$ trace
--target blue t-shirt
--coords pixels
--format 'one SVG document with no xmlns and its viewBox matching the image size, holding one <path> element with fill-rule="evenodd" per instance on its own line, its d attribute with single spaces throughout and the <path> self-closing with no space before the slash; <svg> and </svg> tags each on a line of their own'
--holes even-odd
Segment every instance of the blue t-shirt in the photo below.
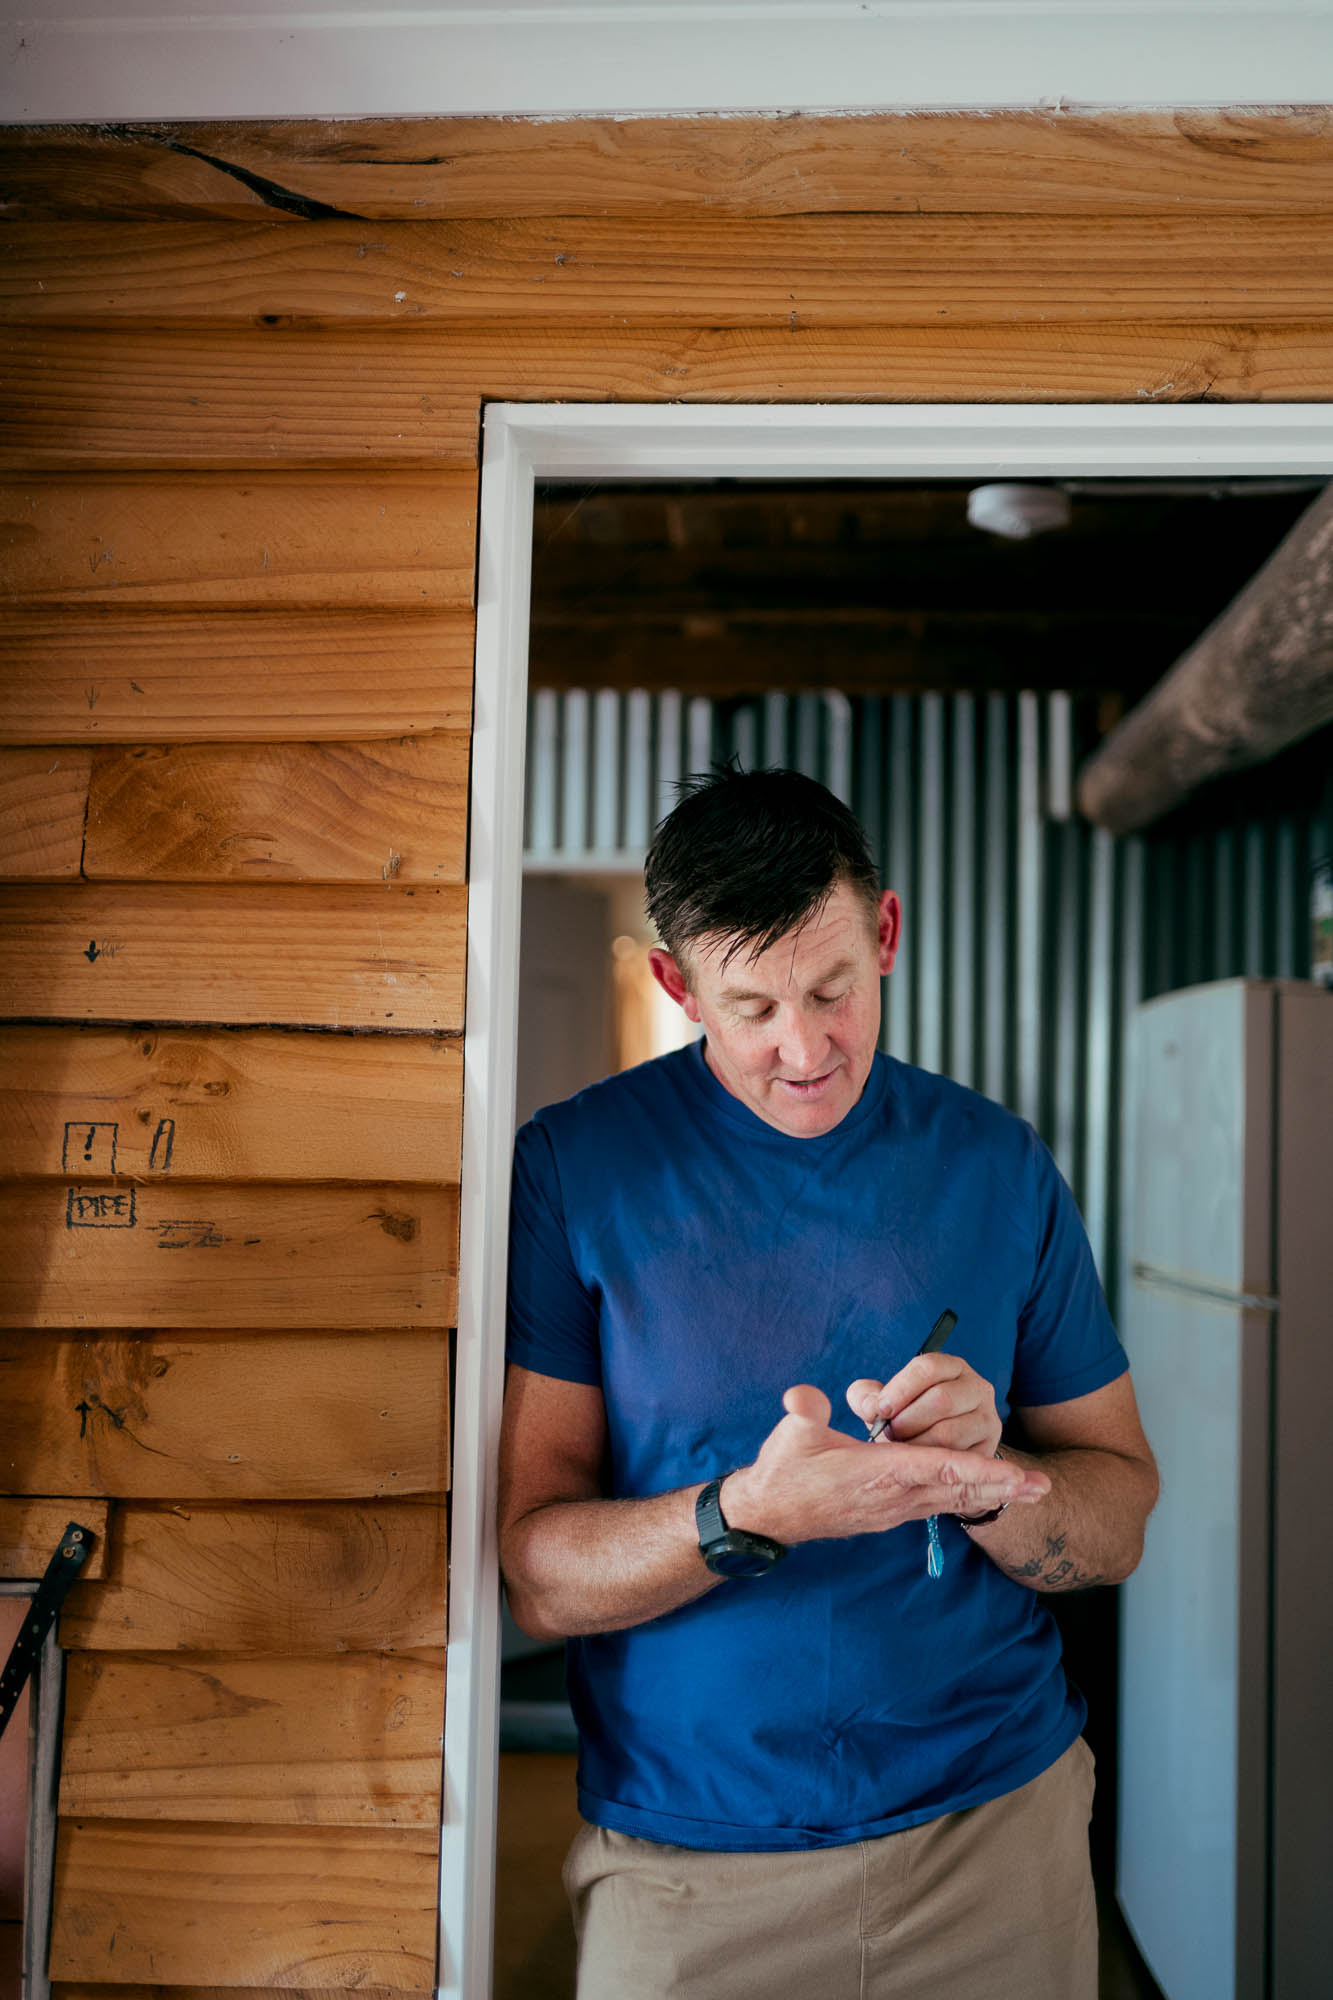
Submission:
<svg viewBox="0 0 1333 2000">
<path fill-rule="evenodd" d="M 608 1495 L 639 1498 L 699 1482 L 752 1462 L 792 1383 L 814 1382 L 831 1397 L 834 1427 L 863 1439 L 844 1392 L 857 1377 L 888 1379 L 910 1358 L 945 1307 L 959 1315 L 950 1346 L 994 1385 L 999 1410 L 1064 1401 L 1099 1389 L 1126 1370 L 1073 1198 L 1032 1128 L 981 1095 L 879 1054 L 859 1102 L 829 1134 L 797 1139 L 768 1126 L 716 1081 L 697 1043 L 542 1109 L 518 1134 L 514 1182 L 508 1357 L 530 1371 L 603 1388 L 609 1428 Z M 626 1833 L 694 1848 L 747 1851 L 817 1848 L 875 1836 L 1008 1793 L 1045 1770 L 1080 1733 L 1085 1705 L 1064 1679 L 1057 1626 L 1039 1595 L 1006 1577 L 951 1518 L 940 1518 L 944 1574 L 928 1576 L 926 1525 L 796 1546 L 762 1579 L 730 1581 L 648 1624 L 569 1642 L 569 1688 L 580 1735 L 579 1806 L 585 1820 Z"/>
</svg>

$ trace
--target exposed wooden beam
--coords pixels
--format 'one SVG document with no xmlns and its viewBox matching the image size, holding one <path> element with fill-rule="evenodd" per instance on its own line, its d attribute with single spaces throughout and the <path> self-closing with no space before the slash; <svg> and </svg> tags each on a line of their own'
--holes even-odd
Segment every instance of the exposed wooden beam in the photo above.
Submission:
<svg viewBox="0 0 1333 2000">
<path fill-rule="evenodd" d="M 562 615 L 656 617 L 762 610 L 956 611 L 1025 614 L 1125 614 L 1125 577 L 1134 577 L 1133 615 L 1193 619 L 1198 632 L 1260 564 L 1309 502 L 1309 491 L 1217 500 L 1207 494 L 1076 498 L 1069 527 L 1028 542 L 1004 542 L 968 524 L 965 488 L 776 486 L 771 490 L 742 487 L 702 491 L 553 494 L 537 503 L 534 526 L 533 605 Z"/>
<path fill-rule="evenodd" d="M 675 689 L 714 695 L 826 689 L 865 693 L 941 690 L 1009 690 L 1051 688 L 1141 693 L 1174 656 L 1191 628 L 1188 622 L 1095 614 L 1048 617 L 823 609 L 815 612 L 744 613 L 727 618 L 702 614 L 652 620 L 620 615 L 562 620 L 539 612 L 531 630 L 530 680 L 533 687 L 566 688 Z"/>
<path fill-rule="evenodd" d="M 1078 786 L 1078 803 L 1088 818 L 1116 833 L 1133 832 L 1175 807 L 1208 779 L 1264 760 L 1333 718 L 1333 485 L 1329 485 L 1233 603 L 1176 664 L 1152 694 L 1122 722 L 1083 769 Z"/>
</svg>

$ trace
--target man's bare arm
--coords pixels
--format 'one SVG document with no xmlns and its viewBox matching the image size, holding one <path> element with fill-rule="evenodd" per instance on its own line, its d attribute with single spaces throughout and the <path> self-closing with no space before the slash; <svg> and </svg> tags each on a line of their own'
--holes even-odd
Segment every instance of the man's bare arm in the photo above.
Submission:
<svg viewBox="0 0 1333 2000">
<path fill-rule="evenodd" d="M 1130 1376 L 1126 1374 L 1099 1390 L 1067 1402 L 1015 1411 L 1027 1450 L 1004 1445 L 1005 1456 L 1049 1475 L 1050 1493 L 1039 1505 L 1020 1511 L 1010 1509 L 994 1523 L 971 1530 L 972 1538 L 1009 1577 L 1039 1592 L 1061 1592 L 1120 1582 L 1133 1572 L 1141 1556 L 1146 1522 L 1158 1495 L 1158 1479 L 1154 1459 L 1142 1430 Z"/>
<path fill-rule="evenodd" d="M 617 1629 L 648 1621 L 693 1600 L 721 1582 L 700 1559 L 694 1523 L 695 1486 L 640 1500 L 607 1500 L 600 1492 L 606 1442 L 605 1408 L 601 1390 L 512 1367 L 508 1370 L 500 1450 L 499 1511 L 501 1563 L 512 1616 L 530 1636 L 547 1639 Z"/>
<path fill-rule="evenodd" d="M 607 1500 L 600 1493 L 607 1424 L 600 1390 L 513 1368 L 509 1371 L 500 1456 L 500 1548 L 511 1609 L 518 1624 L 534 1637 L 552 1638 L 624 1628 L 648 1621 L 695 1599 L 719 1583 L 699 1555 L 694 1515 L 699 1483 L 646 1499 Z M 724 1481 L 722 1503 L 731 1526 L 756 1528 L 786 1543 L 883 1531 L 940 1511 L 982 1511 L 1005 1500 L 1036 1502 L 1049 1490 L 1044 1473 L 964 1449 L 900 1446 L 892 1454 L 829 1429 L 829 1399 L 812 1386 L 798 1385 L 784 1396 L 785 1411 L 752 1464 Z"/>
</svg>

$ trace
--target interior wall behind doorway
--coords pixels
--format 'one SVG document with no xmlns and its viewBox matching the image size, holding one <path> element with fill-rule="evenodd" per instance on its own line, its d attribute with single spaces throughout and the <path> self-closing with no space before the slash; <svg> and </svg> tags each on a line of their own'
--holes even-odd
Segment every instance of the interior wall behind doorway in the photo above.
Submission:
<svg viewBox="0 0 1333 2000">
<path fill-rule="evenodd" d="M 865 824 L 882 880 L 904 896 L 905 939 L 887 989 L 882 1043 L 891 1053 L 977 1088 L 1031 1120 L 1051 1147 L 1082 1208 L 1105 1285 L 1113 1295 L 1118 1241 L 1120 1043 L 1126 1016 L 1140 1000 L 1177 986 L 1230 976 L 1307 977 L 1309 968 L 1308 888 L 1312 861 L 1328 850 L 1327 734 L 1141 835 L 1120 840 L 1085 823 L 1073 809 L 1073 775 L 1097 738 L 1096 698 L 1057 693 L 848 696 L 834 692 L 715 698 L 668 693 L 537 690 L 530 698 L 525 836 L 527 864 L 572 875 L 640 869 L 652 825 L 673 804 L 679 779 L 734 754 L 745 767 L 784 763 L 820 780 L 848 802 Z"/>
</svg>

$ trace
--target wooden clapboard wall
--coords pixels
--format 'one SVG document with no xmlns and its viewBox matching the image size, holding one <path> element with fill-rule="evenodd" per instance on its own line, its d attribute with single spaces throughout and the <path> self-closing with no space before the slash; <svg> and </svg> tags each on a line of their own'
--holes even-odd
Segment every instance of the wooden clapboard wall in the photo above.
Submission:
<svg viewBox="0 0 1333 2000">
<path fill-rule="evenodd" d="M 442 1685 L 448 1328 L 454 1307 L 472 577 L 479 421 L 484 399 L 1118 401 L 1324 399 L 1333 392 L 1333 118 L 1318 108 L 1281 114 L 317 123 L 1 133 L 6 593 L 0 696 L 0 841 L 4 863 L 4 1376 L 11 1398 L 0 1521 L 10 1569 L 29 1573 L 72 1508 L 105 1529 L 104 1573 L 80 1585 L 62 1627 L 70 1660 L 52 1970 L 62 2000 L 152 1992 L 420 1992 L 432 1987 Z"/>
</svg>

